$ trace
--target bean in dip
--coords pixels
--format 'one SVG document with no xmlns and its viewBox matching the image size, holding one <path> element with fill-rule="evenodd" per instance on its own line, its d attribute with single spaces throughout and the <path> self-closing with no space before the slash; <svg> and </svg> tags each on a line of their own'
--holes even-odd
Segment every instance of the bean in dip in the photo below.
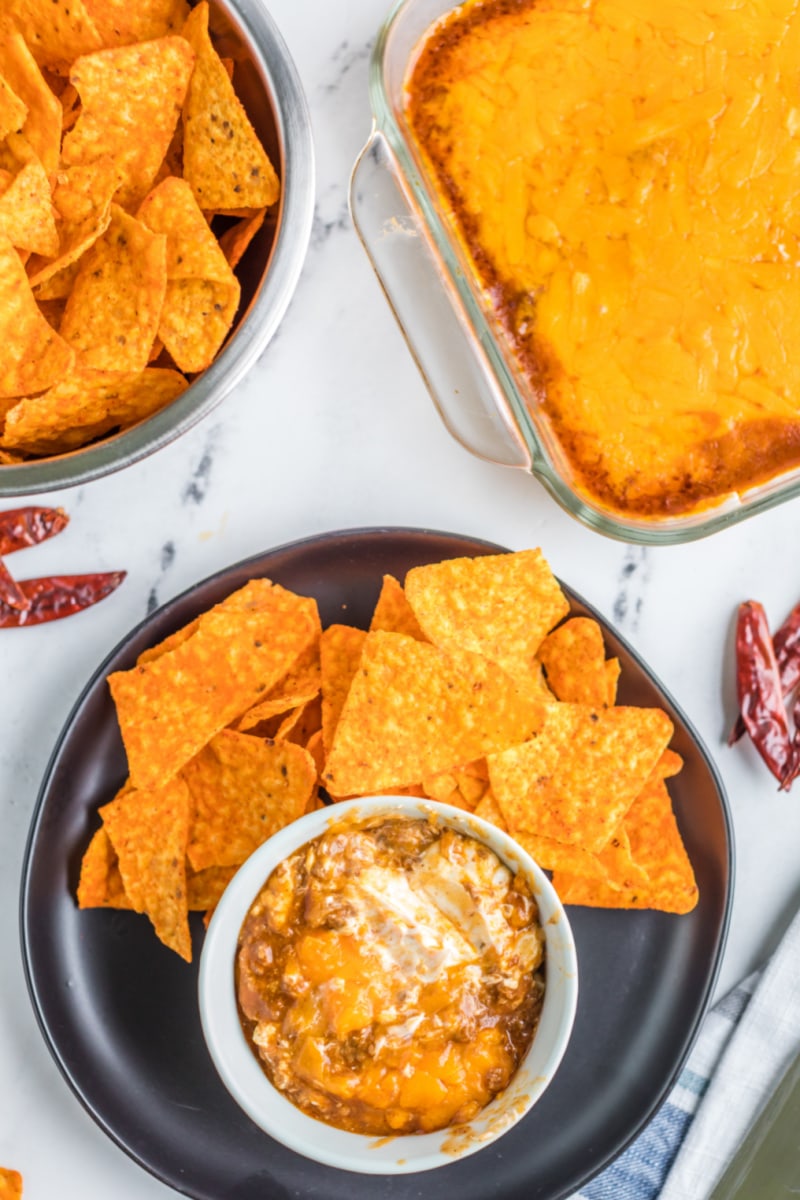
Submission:
<svg viewBox="0 0 800 1200">
<path fill-rule="evenodd" d="M 395 818 L 370 825 L 340 824 L 300 849 L 273 871 L 242 925 L 237 955 L 236 981 L 241 1023 L 269 1080 L 304 1112 L 339 1128 L 367 1135 L 427 1132 L 470 1120 L 507 1086 L 531 1043 L 540 1015 L 544 989 L 544 940 L 535 901 L 526 883 L 481 842 L 425 819 Z"/>
</svg>

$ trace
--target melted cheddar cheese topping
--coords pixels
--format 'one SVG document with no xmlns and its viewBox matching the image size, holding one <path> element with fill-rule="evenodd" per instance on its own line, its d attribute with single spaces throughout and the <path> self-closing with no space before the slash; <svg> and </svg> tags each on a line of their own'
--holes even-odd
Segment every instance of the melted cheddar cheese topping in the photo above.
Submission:
<svg viewBox="0 0 800 1200">
<path fill-rule="evenodd" d="M 342 828 L 320 837 L 287 860 L 269 879 L 243 925 L 237 962 L 237 987 L 243 1025 L 270 1080 L 303 1110 L 341 1128 L 374 1135 L 433 1130 L 474 1117 L 509 1081 L 533 1037 L 541 1005 L 543 937 L 531 893 L 486 846 L 450 830 L 442 831 L 425 820 L 387 820 L 372 828 Z"/>
<path fill-rule="evenodd" d="M 407 83 L 406 119 L 526 380 L 529 406 L 543 414 L 568 477 L 588 496 L 621 513 L 661 516 L 701 508 L 800 464 L 800 14 L 794 0 L 488 0 L 464 5 L 436 26 L 422 47 Z"/>
</svg>

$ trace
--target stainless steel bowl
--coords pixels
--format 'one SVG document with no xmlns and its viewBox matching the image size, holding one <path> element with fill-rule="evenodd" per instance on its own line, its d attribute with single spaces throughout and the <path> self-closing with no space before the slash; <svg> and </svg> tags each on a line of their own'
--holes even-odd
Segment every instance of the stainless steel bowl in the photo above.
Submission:
<svg viewBox="0 0 800 1200">
<path fill-rule="evenodd" d="M 236 89 L 280 176 L 282 192 L 277 214 L 266 221 L 237 270 L 242 287 L 242 300 L 234 331 L 216 361 L 173 403 L 142 423 L 94 445 L 55 457 L 0 467 L 0 498 L 33 494 L 84 483 L 126 467 L 172 442 L 212 411 L 241 380 L 271 340 L 289 304 L 301 270 L 310 237 L 314 202 L 314 156 L 309 113 L 299 76 L 287 48 L 272 19 L 259 0 L 212 0 L 211 29 L 219 51 L 236 59 Z"/>
</svg>

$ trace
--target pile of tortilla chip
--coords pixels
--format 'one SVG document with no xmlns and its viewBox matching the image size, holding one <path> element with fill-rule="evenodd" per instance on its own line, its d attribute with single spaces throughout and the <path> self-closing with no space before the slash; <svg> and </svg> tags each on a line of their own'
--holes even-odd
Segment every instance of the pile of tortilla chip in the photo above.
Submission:
<svg viewBox="0 0 800 1200">
<path fill-rule="evenodd" d="M 680 770 L 682 760 L 668 747 L 674 727 L 663 710 L 615 705 L 619 664 L 606 658 L 601 629 L 593 620 L 569 616 L 569 604 L 539 550 L 447 561 L 410 570 L 404 582 L 385 576 L 368 631 L 340 623 L 322 630 L 316 603 L 263 579 L 252 582 L 139 658 L 135 668 L 109 677 L 131 774 L 119 794 L 99 810 L 102 822 L 84 857 L 78 894 L 81 907 L 127 907 L 147 914 L 162 941 L 190 960 L 189 910 L 211 910 L 237 866 L 277 829 L 327 801 L 372 794 L 408 794 L 454 804 L 506 828 L 552 876 L 565 903 L 688 912 L 698 900 L 694 875 L 676 824 L 664 779 Z"/>
<path fill-rule="evenodd" d="M 0 465 L 66 453 L 142 421 L 175 400 L 217 356 L 237 315 L 241 292 L 235 269 L 280 193 L 278 178 L 235 91 L 236 61 L 219 56 L 209 33 L 209 5 L 203 0 L 190 10 L 187 0 L 5 0 L 0 9 L 0 337 L 5 351 L 0 369 Z"/>
</svg>

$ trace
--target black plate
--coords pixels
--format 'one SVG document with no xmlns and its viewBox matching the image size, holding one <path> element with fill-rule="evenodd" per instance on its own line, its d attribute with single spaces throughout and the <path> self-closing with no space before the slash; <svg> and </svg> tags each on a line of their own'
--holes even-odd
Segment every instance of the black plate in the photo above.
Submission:
<svg viewBox="0 0 800 1200">
<path fill-rule="evenodd" d="M 665 708 L 676 725 L 673 747 L 685 758 L 684 770 L 669 782 L 677 815 L 699 882 L 700 902 L 692 914 L 678 917 L 657 913 L 570 909 L 581 976 L 575 1031 L 558 1074 L 534 1110 L 499 1142 L 467 1160 L 431 1172 L 395 1177 L 362 1176 L 314 1164 L 273 1141 L 243 1115 L 220 1083 L 204 1046 L 196 1002 L 196 966 L 203 926 L 194 918 L 195 963 L 190 967 L 156 941 L 146 917 L 106 910 L 78 911 L 74 900 L 81 856 L 97 823 L 96 807 L 110 798 L 125 776 L 125 757 L 105 678 L 109 671 L 130 668 L 139 653 L 255 576 L 265 575 L 298 592 L 317 596 L 323 623 L 367 624 L 385 572 L 401 578 L 414 565 L 456 556 L 485 554 L 500 549 L 485 542 L 430 531 L 385 529 L 340 532 L 310 539 L 252 558 L 201 583 L 147 619 L 120 644 L 92 679 L 67 722 L 48 769 L 34 816 L 23 871 L 21 906 L 23 954 L 31 997 L 46 1041 L 69 1084 L 96 1121 L 121 1148 L 158 1178 L 196 1200 L 297 1200 L 416 1200 L 448 1191 L 463 1200 L 556 1200 L 569 1195 L 617 1155 L 638 1132 L 665 1096 L 686 1057 L 710 997 L 726 934 L 732 879 L 732 842 L 726 802 L 717 773 L 689 723 L 630 648 L 603 624 L 609 653 L 621 658 L 620 702 Z M 598 614 L 568 591 L 575 613 Z"/>
</svg>

